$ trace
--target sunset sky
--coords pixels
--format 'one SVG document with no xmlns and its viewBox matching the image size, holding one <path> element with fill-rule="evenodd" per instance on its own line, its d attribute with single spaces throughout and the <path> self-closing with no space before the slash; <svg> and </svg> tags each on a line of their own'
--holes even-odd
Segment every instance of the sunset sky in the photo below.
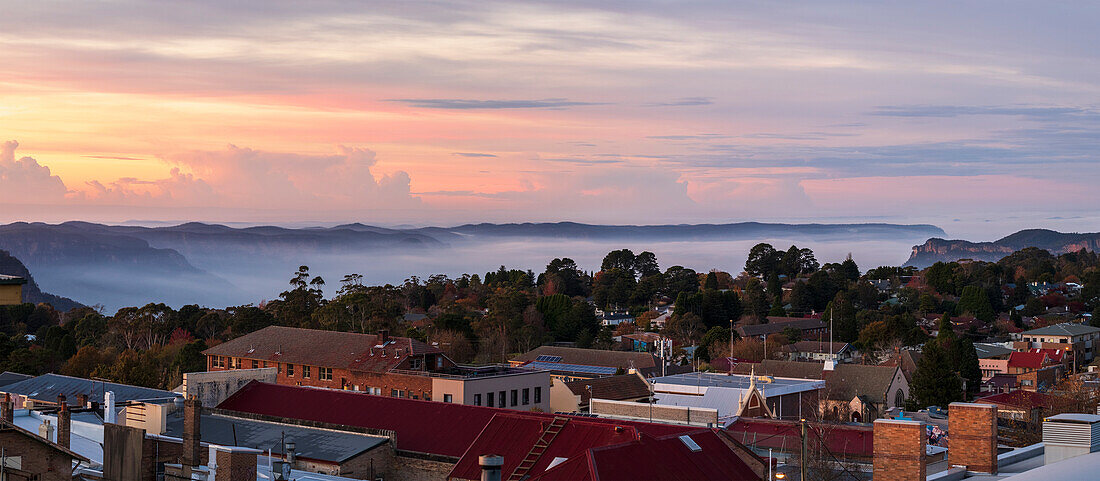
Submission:
<svg viewBox="0 0 1100 481">
<path fill-rule="evenodd" d="M 477 221 L 573 221 L 613 223 L 858 220 L 935 223 L 953 233 L 993 237 L 1024 225 L 1100 231 L 1096 208 L 1100 193 L 1100 13 L 1096 6 L 1047 2 L 900 2 L 872 7 L 843 2 L 475 2 L 225 2 L 4 2 L 0 34 L 0 220 L 197 220 L 221 222 L 362 222 L 383 224 L 446 225 Z"/>
</svg>

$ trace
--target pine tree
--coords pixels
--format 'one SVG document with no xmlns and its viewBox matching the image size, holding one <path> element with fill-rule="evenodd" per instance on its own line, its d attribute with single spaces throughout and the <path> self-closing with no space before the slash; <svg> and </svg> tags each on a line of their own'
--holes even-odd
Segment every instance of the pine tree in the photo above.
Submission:
<svg viewBox="0 0 1100 481">
<path fill-rule="evenodd" d="M 941 346 L 937 338 L 926 343 L 914 374 L 910 390 L 910 409 L 918 409 L 933 405 L 946 406 L 952 402 L 962 400 L 963 396 L 962 381 L 951 364 L 950 357 Z"/>
</svg>

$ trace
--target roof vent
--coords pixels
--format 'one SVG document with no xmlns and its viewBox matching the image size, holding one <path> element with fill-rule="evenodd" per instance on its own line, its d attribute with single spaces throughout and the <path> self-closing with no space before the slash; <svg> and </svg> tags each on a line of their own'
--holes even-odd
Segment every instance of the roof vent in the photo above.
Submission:
<svg viewBox="0 0 1100 481">
<path fill-rule="evenodd" d="M 254 346 L 252 345 L 250 345 L 250 347 L 247 353 L 253 353 L 255 350 Z"/>
<path fill-rule="evenodd" d="M 1043 423 L 1042 430 L 1042 439 L 1045 446 L 1045 465 L 1085 454 L 1100 451 L 1100 416 L 1087 414 L 1061 414 L 1046 418 Z"/>
<path fill-rule="evenodd" d="M 688 435 L 680 435 L 679 438 L 681 442 L 693 452 L 701 452 L 701 447 Z"/>
</svg>

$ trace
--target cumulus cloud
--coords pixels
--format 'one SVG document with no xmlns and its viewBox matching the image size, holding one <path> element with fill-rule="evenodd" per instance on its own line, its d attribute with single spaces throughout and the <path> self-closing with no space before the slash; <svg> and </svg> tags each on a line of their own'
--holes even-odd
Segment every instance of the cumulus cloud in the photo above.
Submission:
<svg viewBox="0 0 1100 481">
<path fill-rule="evenodd" d="M 336 153 L 329 155 L 316 155 L 262 151 L 230 145 L 226 149 L 215 151 L 190 151 L 165 156 L 165 160 L 190 171 L 213 189 L 219 197 L 235 205 L 263 208 L 320 208 L 337 209 L 412 208 L 420 205 L 420 200 L 410 194 L 410 176 L 402 170 L 386 175 L 376 175 L 372 170 L 377 161 L 375 152 L 362 148 L 338 147 Z"/>
<path fill-rule="evenodd" d="M 143 180 L 130 177 L 121 178 L 105 184 L 97 180 L 86 182 L 87 189 L 76 194 L 80 198 L 103 204 L 120 205 L 129 205 L 206 206 L 215 205 L 221 198 L 210 185 L 191 174 L 181 172 L 179 168 L 172 168 L 167 178 L 151 180 Z"/>
<path fill-rule="evenodd" d="M 7 141 L 0 145 L 0 202 L 9 203 L 54 203 L 63 201 L 69 191 L 58 176 L 52 174 L 49 167 L 39 164 L 34 158 L 26 157 L 16 159 L 15 152 L 19 144 L 15 141 Z"/>
</svg>

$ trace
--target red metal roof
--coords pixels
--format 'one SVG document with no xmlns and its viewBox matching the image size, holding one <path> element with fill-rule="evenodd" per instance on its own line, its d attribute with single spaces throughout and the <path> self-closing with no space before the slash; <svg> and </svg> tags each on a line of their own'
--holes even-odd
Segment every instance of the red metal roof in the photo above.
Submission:
<svg viewBox="0 0 1100 481">
<path fill-rule="evenodd" d="M 369 395 L 358 392 L 269 384 L 252 381 L 221 403 L 218 408 L 227 410 L 325 423 L 395 431 L 396 449 L 460 458 L 498 414 L 521 416 L 525 419 L 552 420 L 555 415 L 448 403 Z M 681 432 L 691 428 L 682 426 L 591 418 L 569 417 L 574 420 L 613 426 L 619 425 L 657 436 Z M 536 430 L 539 423 L 528 423 L 528 430 Z"/>
<path fill-rule="evenodd" d="M 1010 367 L 1014 367 L 1032 369 L 1038 369 L 1043 367 L 1046 358 L 1046 354 L 1042 352 L 1025 352 L 1015 351 L 1010 354 L 1008 365 Z"/>
<path fill-rule="evenodd" d="M 1065 352 L 1065 351 L 1060 349 L 1042 348 L 1033 348 L 1028 351 L 1034 353 L 1044 353 L 1052 361 L 1058 363 L 1062 362 Z"/>
<path fill-rule="evenodd" d="M 500 455 L 504 457 L 503 478 L 507 479 L 514 471 L 543 434 L 554 418 L 547 416 L 533 416 L 525 414 L 498 413 L 475 440 L 447 477 L 452 478 L 475 480 L 481 479 L 481 470 L 478 463 L 478 456 L 488 454 Z M 582 456 L 587 449 L 637 440 L 639 432 L 634 426 L 597 421 L 571 416 L 528 473 L 532 474 L 543 472 L 556 457 L 572 458 Z"/>
<path fill-rule="evenodd" d="M 1012 407 L 1022 408 L 1027 410 L 1039 408 L 1054 410 L 1063 409 L 1069 406 L 1071 400 L 1063 397 L 1040 393 L 1022 390 L 1017 390 L 1011 392 L 992 395 L 976 399 L 974 402 L 983 403 L 988 403 Z"/>
<path fill-rule="evenodd" d="M 510 412 L 503 409 L 369 395 L 358 392 L 276 385 L 253 381 L 221 403 L 217 408 L 249 413 L 343 425 L 396 431 L 395 440 L 397 449 L 455 457 L 460 457 L 497 412 Z"/>
<path fill-rule="evenodd" d="M 572 458 L 568 461 L 532 477 L 530 481 L 580 480 L 605 481 L 630 481 L 648 479 L 696 481 L 701 480 L 761 480 L 760 476 L 740 457 L 739 453 L 753 455 L 717 429 L 702 429 L 666 436 L 656 437 L 643 433 L 635 440 L 620 444 L 589 449 L 584 458 Z M 680 437 L 687 436 L 700 448 L 694 452 Z"/>
<path fill-rule="evenodd" d="M 798 421 L 754 418 L 739 418 L 726 429 L 739 443 L 760 448 L 771 448 L 781 450 L 797 450 L 801 442 Z M 869 427 L 829 424 L 823 433 L 826 438 L 828 450 L 838 455 L 871 457 L 873 453 L 873 428 Z"/>
</svg>

